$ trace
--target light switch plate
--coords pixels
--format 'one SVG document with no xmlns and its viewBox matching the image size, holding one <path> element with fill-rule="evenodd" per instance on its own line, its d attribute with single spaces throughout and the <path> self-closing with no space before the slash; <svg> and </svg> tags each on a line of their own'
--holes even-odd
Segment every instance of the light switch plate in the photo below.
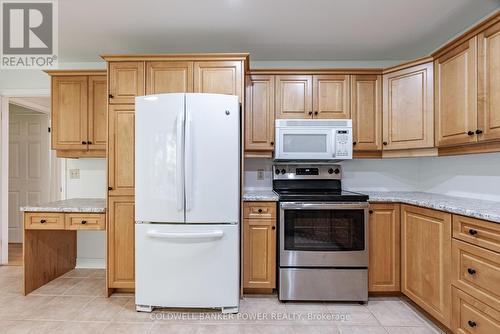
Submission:
<svg viewBox="0 0 500 334">
<path fill-rule="evenodd" d="M 70 179 L 80 179 L 80 169 L 71 169 L 69 170 L 70 174 L 69 172 L 70 175 Z"/>
<path fill-rule="evenodd" d="M 264 180 L 264 169 L 258 169 L 257 172 L 257 180 Z"/>
</svg>

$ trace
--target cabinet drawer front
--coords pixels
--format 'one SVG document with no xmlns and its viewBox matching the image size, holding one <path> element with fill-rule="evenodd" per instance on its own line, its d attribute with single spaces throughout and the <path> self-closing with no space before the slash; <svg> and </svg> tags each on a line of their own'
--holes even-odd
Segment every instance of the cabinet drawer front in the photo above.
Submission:
<svg viewBox="0 0 500 334">
<path fill-rule="evenodd" d="M 452 328 L 454 333 L 464 334 L 469 333 L 483 334 L 500 333 L 500 322 L 497 320 L 500 319 L 500 312 L 493 309 L 482 303 L 476 299 L 456 288 L 453 288 L 453 313 Z"/>
<path fill-rule="evenodd" d="M 276 202 L 244 202 L 244 218 L 267 218 L 267 219 L 276 217 Z"/>
<path fill-rule="evenodd" d="M 72 230 L 105 230 L 105 215 L 103 214 L 74 213 L 71 213 L 66 215 L 65 219 L 66 223 L 66 228 Z"/>
<path fill-rule="evenodd" d="M 25 213 L 25 229 L 65 229 L 64 217 L 64 213 L 53 213 L 41 212 L 39 213 Z"/>
<path fill-rule="evenodd" d="M 481 247 L 487 248 L 496 252 L 500 252 L 500 224 L 458 215 L 453 215 L 453 237 Z"/>
<path fill-rule="evenodd" d="M 453 260 L 453 284 L 468 293 L 491 306 L 500 310 L 500 281 L 500 254 L 477 247 L 457 240 L 453 240 L 452 248 Z"/>
</svg>

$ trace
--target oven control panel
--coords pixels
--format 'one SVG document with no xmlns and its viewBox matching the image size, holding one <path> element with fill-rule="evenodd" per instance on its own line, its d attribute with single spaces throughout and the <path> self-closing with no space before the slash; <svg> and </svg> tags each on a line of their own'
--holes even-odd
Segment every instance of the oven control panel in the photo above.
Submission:
<svg viewBox="0 0 500 334">
<path fill-rule="evenodd" d="M 273 179 L 277 180 L 294 179 L 336 179 L 340 180 L 342 172 L 340 165 L 332 164 L 304 165 L 296 165 L 280 164 L 273 166 Z"/>
</svg>

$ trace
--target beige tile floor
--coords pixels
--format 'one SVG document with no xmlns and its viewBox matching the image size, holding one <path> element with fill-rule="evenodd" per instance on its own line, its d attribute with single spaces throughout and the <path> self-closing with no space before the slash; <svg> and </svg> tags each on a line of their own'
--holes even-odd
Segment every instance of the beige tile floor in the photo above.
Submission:
<svg viewBox="0 0 500 334">
<path fill-rule="evenodd" d="M 212 334 L 225 333 L 252 333 L 363 334 L 431 334 L 442 333 L 404 300 L 396 297 L 382 297 L 372 298 L 365 306 L 354 303 L 280 303 L 275 296 L 245 297 L 241 302 L 240 313 L 236 316 L 223 316 L 217 312 L 192 312 L 177 310 L 156 310 L 151 314 L 135 312 L 133 295 L 129 294 L 114 295 L 110 298 L 105 298 L 104 279 L 104 270 L 82 269 L 74 270 L 35 291 L 26 297 L 21 295 L 22 272 L 20 266 L 0 266 L 0 333 L 89 333 L 93 334 L 106 333 L 208 333 Z"/>
</svg>

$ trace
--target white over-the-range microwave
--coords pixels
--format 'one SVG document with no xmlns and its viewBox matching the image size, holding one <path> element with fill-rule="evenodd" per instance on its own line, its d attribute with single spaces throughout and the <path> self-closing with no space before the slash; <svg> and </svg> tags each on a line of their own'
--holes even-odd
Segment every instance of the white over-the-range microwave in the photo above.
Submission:
<svg viewBox="0 0 500 334">
<path fill-rule="evenodd" d="M 312 119 L 308 120 L 290 119 L 281 119 L 276 121 L 275 152 L 274 160 L 279 161 L 294 161 L 301 160 L 316 161 L 314 160 L 325 161 L 352 159 L 352 150 L 353 152 L 352 120 L 348 119 Z"/>
</svg>

